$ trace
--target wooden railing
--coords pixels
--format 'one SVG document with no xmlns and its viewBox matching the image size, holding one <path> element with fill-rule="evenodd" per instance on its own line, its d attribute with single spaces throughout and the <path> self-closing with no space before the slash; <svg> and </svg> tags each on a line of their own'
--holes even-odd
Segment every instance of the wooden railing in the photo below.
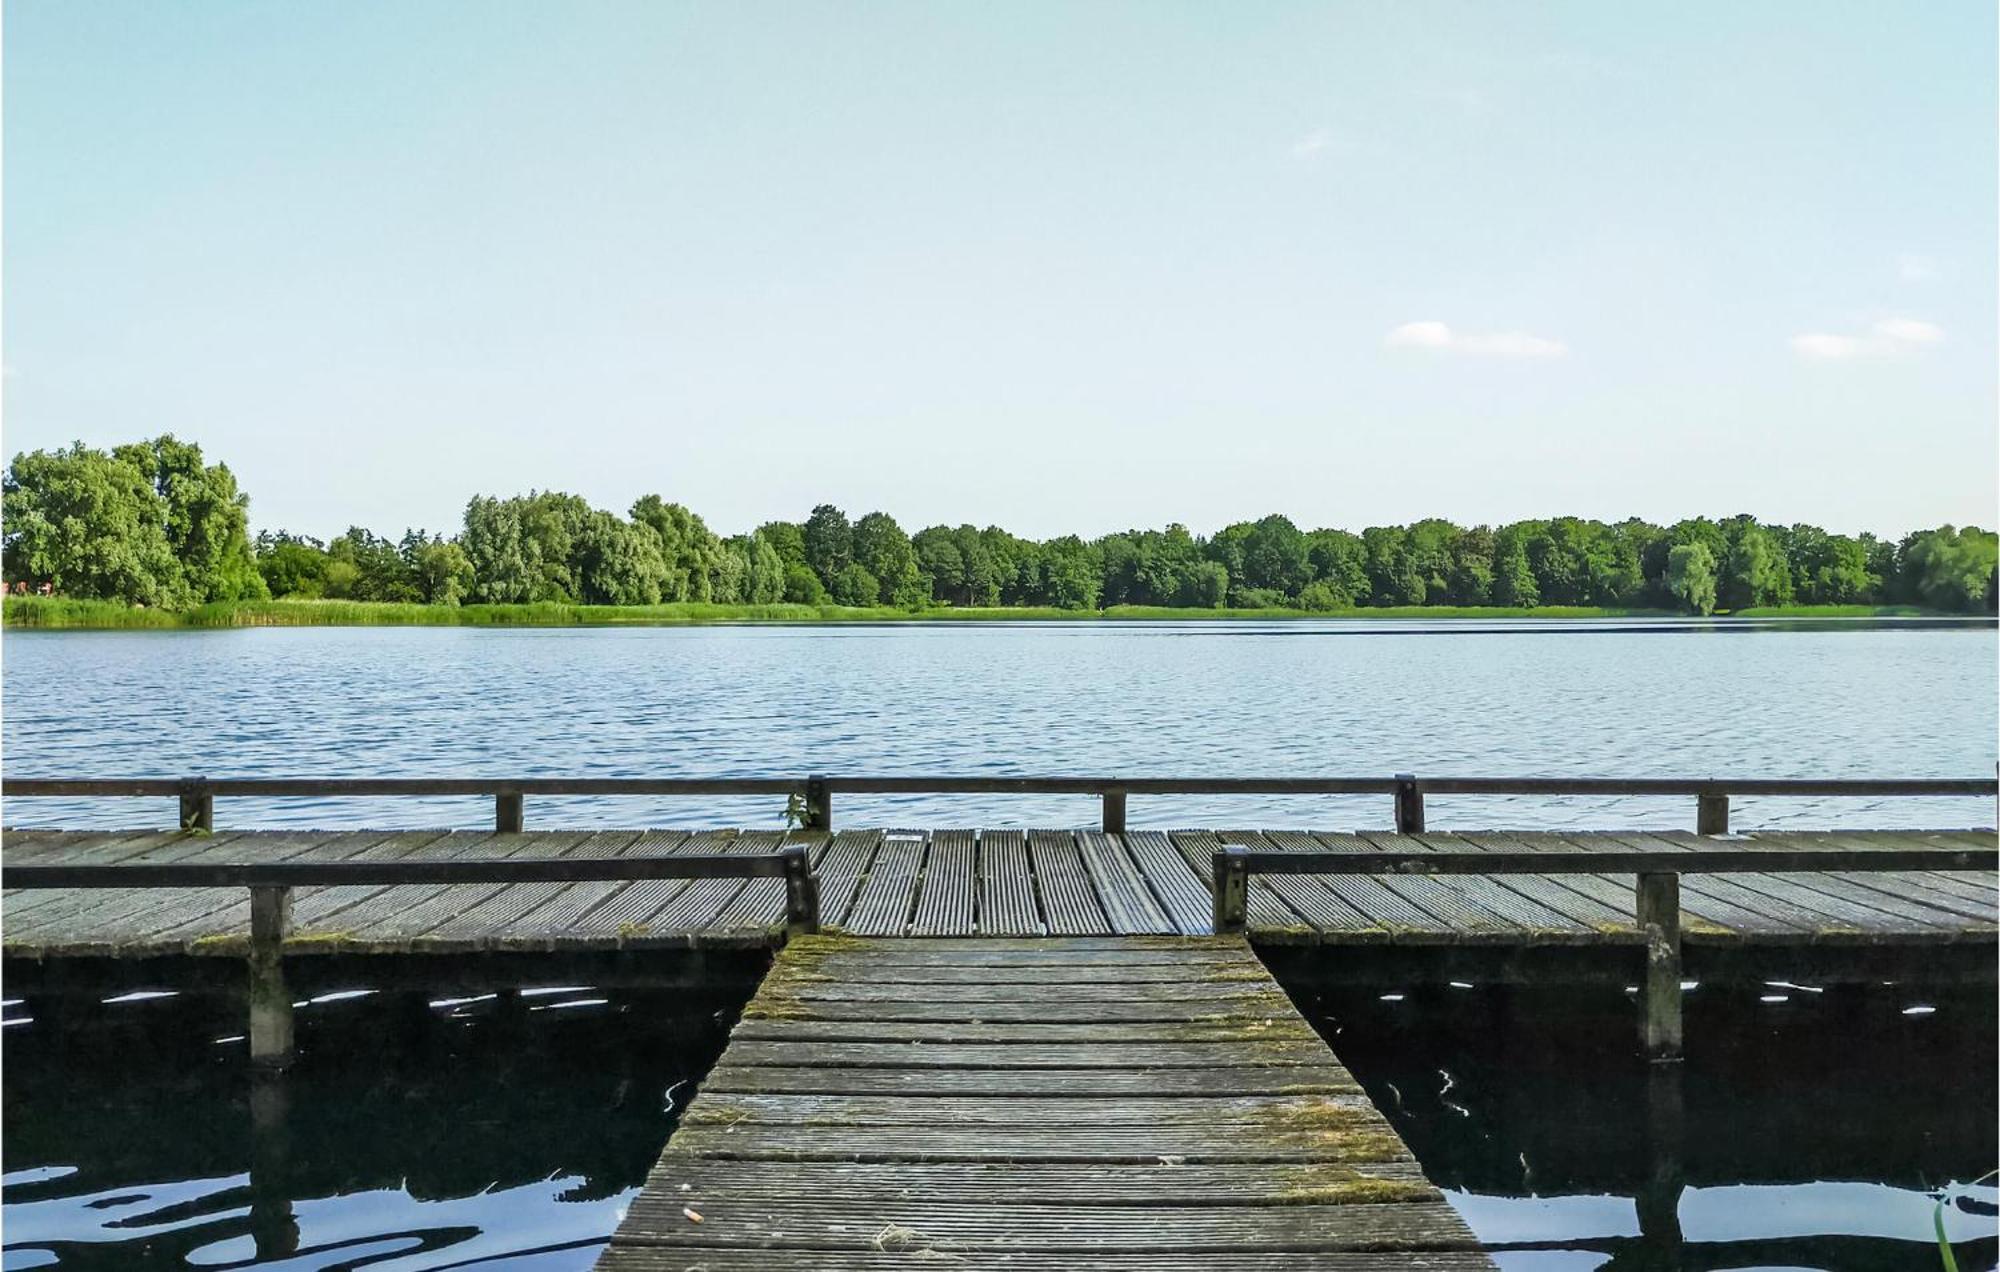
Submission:
<svg viewBox="0 0 2000 1272">
<path fill-rule="evenodd" d="M 1646 969 L 1642 992 L 1644 1046 L 1652 1059 L 1677 1060 L 1682 1052 L 1680 881 L 1682 874 L 1919 871 L 1993 871 L 2000 867 L 2000 853 L 1993 849 L 1860 849 L 1705 848 L 1679 852 L 1641 851 L 1515 852 L 1280 852 L 1225 845 L 1212 858 L 1213 928 L 1219 934 L 1246 930 L 1249 881 L 1254 874 L 1387 875 L 1635 874 L 1635 926 L 1646 943 Z"/>
<path fill-rule="evenodd" d="M 1106 834 L 1125 831 L 1128 796 L 1215 795 L 1385 795 L 1393 798 L 1396 831 L 1421 834 L 1426 828 L 1426 795 L 1525 795 L 1603 797 L 1695 797 L 1699 834 L 1728 833 L 1731 796 L 1810 797 L 1994 797 L 1995 779 L 1819 779 L 1432 777 L 1401 774 L 1390 777 L 1238 778 L 969 776 L 750 778 L 570 778 L 526 779 L 381 778 L 275 779 L 8 779 L 0 787 L 5 797 L 177 797 L 183 829 L 212 829 L 217 798 L 492 797 L 496 832 L 522 831 L 528 796 L 784 796 L 805 830 L 831 830 L 835 794 L 1046 794 L 1096 796 L 1101 802 L 1101 828 Z"/>
<path fill-rule="evenodd" d="M 293 887 L 306 886 L 576 882 L 675 879 L 784 879 L 786 886 L 786 927 L 791 934 L 819 931 L 818 885 L 804 846 L 787 846 L 769 854 L 741 855 L 698 854 L 610 858 L 199 863 L 164 864 L 24 865 L 6 867 L 3 878 L 8 889 L 189 888 L 246 887 L 250 895 L 250 928 L 247 955 L 248 1038 L 252 1063 L 273 1067 L 288 1064 L 293 1054 L 293 1005 L 284 974 L 283 951 L 290 927 Z"/>
</svg>

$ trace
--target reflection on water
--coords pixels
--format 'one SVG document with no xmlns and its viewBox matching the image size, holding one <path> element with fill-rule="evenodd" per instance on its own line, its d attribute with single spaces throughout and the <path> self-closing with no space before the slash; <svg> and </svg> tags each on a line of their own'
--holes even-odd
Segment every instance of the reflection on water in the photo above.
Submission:
<svg viewBox="0 0 2000 1272">
<path fill-rule="evenodd" d="M 7 634 L 5 740 L 7 776 L 629 776 L 876 774 L 1259 776 L 1445 774 L 1605 776 L 1974 777 L 1992 773 L 1999 687 L 1992 625 L 1694 624 L 1478 624 L 1342 621 L 497 630 L 376 628 L 80 633 L 14 631 Z M 1693 800 L 1434 797 L 1430 822 L 1437 827 L 1692 827 Z M 1134 797 L 1133 825 L 1388 826 L 1386 797 Z M 1081 825 L 1098 816 L 1088 797 L 841 796 L 842 825 Z M 543 827 L 782 826 L 783 799 L 530 799 L 529 824 Z M 222 801 L 218 826 L 490 826 L 491 800 Z M 1992 798 L 1964 800 L 1738 800 L 1738 826 L 1990 826 Z M 96 827 L 163 824 L 171 802 L 48 800 L 8 801 L 8 825 Z"/>
<path fill-rule="evenodd" d="M 300 1061 L 281 1078 L 256 1078 L 245 1063 L 239 1006 L 220 995 L 158 994 L 9 1001 L 7 1034 L 3 1140 L 5 1269 L 231 1268 L 252 1265 L 298 1270 L 475 1268 L 535 1272 L 589 1268 L 721 1045 L 742 999 L 739 993 L 601 991 L 577 985 L 445 997 L 402 993 L 328 993 L 299 1008 Z"/>
<path fill-rule="evenodd" d="M 1679 1065 L 1648 1065 L 1637 1052 L 1635 1009 L 1618 988 L 1511 989 L 1458 983 L 1363 988 L 1292 986 L 1292 992 L 1504 1269 L 1710 1268 L 1938 1269 L 1938 1201 L 1961 1269 L 1991 1268 L 2000 1252 L 1992 1183 L 1972 1185 L 2000 1162 L 1996 1141 L 1995 1010 L 1992 989 L 1899 985 L 1690 985 L 1687 991 L 1687 1059 Z"/>
</svg>

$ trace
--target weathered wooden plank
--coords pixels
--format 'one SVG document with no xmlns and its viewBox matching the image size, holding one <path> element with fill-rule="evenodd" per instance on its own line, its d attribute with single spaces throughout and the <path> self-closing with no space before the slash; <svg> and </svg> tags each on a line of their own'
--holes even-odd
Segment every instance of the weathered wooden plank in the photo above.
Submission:
<svg viewBox="0 0 2000 1272">
<path fill-rule="evenodd" d="M 1291 1066 L 1323 1063 L 1326 1054 L 1319 1044 L 1285 1041 L 1247 1045 L 1239 1041 L 1165 1044 L 984 1044 L 818 1043 L 745 1039 L 730 1046 L 727 1053 L 732 1064 L 798 1067 L 808 1065 L 892 1068 L 1197 1068 Z"/>
<path fill-rule="evenodd" d="M 886 834 L 848 916 L 841 926 L 856 935 L 901 935 L 907 928 L 915 905 L 917 885 L 926 846 L 926 836 L 923 832 L 891 831 Z"/>
<path fill-rule="evenodd" d="M 955 1204 L 979 1202 L 1087 1207 L 1123 1204 L 1237 1206 L 1296 1205 L 1304 1198 L 1369 1200 L 1414 1201 L 1435 1199 L 1437 1194 L 1413 1160 L 1353 1164 L 1208 1165 L 1182 1163 L 1098 1164 L 1089 1165 L 989 1163 L 806 1163 L 707 1159 L 668 1153 L 645 1183 L 648 1196 L 679 1197 L 705 1215 L 707 1203 L 781 1205 L 793 1197 L 815 1192 L 847 1198 L 923 1199 Z"/>
<path fill-rule="evenodd" d="M 844 924 L 855 897 L 882 840 L 882 830 L 843 830 L 833 835 L 824 852 L 814 863 L 818 884 L 822 923 L 829 928 L 838 928 Z"/>
<path fill-rule="evenodd" d="M 1440 929 L 1440 920 L 1429 910 L 1415 903 L 1399 881 L 1365 876 L 1304 876 L 1318 879 L 1327 891 L 1364 917 L 1370 926 L 1387 931 L 1392 938 L 1409 933 L 1428 933 Z M 1329 851 L 1352 852 L 1372 850 L 1373 846 L 1355 834 L 1329 831 L 1300 836 L 1296 831 L 1273 835 L 1273 845 L 1285 851 Z"/>
<path fill-rule="evenodd" d="M 932 833 L 910 930 L 913 936 L 968 936 L 976 931 L 977 864 L 976 831 L 956 829 Z"/>
<path fill-rule="evenodd" d="M 948 1042 L 1013 1043 L 1035 1042 L 1098 1043 L 1216 1041 L 1248 1038 L 1310 1041 L 1315 1035 L 1308 1025 L 1292 1016 L 1248 1015 L 1234 1018 L 1123 1023 L 1023 1021 L 1019 1022 L 901 1022 L 744 1018 L 731 1036 L 740 1039 L 811 1041 L 894 1041 L 933 1044 Z"/>
<path fill-rule="evenodd" d="M 1226 1000 L 1230 1002 L 1284 1003 L 1283 995 L 1267 977 L 1251 979 L 1232 975 L 1229 979 L 1193 979 L 1180 983 L 1068 983 L 1052 994 L 1048 985 L 1007 981 L 933 986 L 863 983 L 838 980 L 806 980 L 787 977 L 772 988 L 793 1003 L 833 1002 L 950 1003 L 1047 1003 L 1052 997 L 1074 1004 L 1162 1002 L 1180 1004 Z"/>
<path fill-rule="evenodd" d="M 1196 1124 L 1212 1129 L 1227 1125 L 1247 1133 L 1315 1126 L 1331 1129 L 1375 1124 L 1378 1117 L 1365 1097 L 1355 1095 L 1177 1098 L 1141 1097 L 928 1097 L 869 1095 L 748 1094 L 699 1100 L 684 1116 L 682 1125 L 738 1125 L 746 1122 L 823 1126 L 905 1126 L 974 1128 L 976 1134 L 991 1126 L 1016 1128 L 1046 1124 L 1081 1126 L 1148 1126 L 1168 1122 Z"/>
<path fill-rule="evenodd" d="M 1065 1205 L 955 1204 L 915 1198 L 887 1204 L 882 1200 L 799 1196 L 781 1212 L 713 1205 L 700 1226 L 690 1223 L 672 1197 L 640 1195 L 616 1238 L 625 1245 L 652 1244 L 692 1249 L 721 1244 L 789 1250 L 926 1251 L 947 1255 L 962 1251 L 1068 1252 L 1082 1258 L 1110 1252 L 1184 1254 L 1258 1250 L 1307 1251 L 1437 1249 L 1440 1225 L 1450 1222 L 1454 1214 L 1444 1202 L 1361 1205 L 1304 1205 L 1256 1210 L 1234 1207 L 1178 1206 L 1167 1224 L 1156 1206 L 1095 1206 L 1084 1223 Z M 1459 1239 L 1458 1248 L 1476 1249 L 1468 1237 Z"/>
<path fill-rule="evenodd" d="M 1032 830 L 1027 833 L 1030 867 L 1036 878 L 1049 931 L 1055 934 L 1090 935 L 1108 933 L 1112 930 L 1095 895 L 1090 877 L 1083 865 L 1071 831 Z"/>
<path fill-rule="evenodd" d="M 745 1010 L 745 1017 L 837 1021 L 936 1022 L 1023 1022 L 1027 1021 L 1133 1023 L 1189 1020 L 1191 1004 L 1169 997 L 1156 997 L 1140 1001 L 1073 1002 L 1065 1001 L 906 1001 L 891 999 L 854 1001 L 832 1000 L 787 1000 L 776 1003 L 754 1001 Z M 1258 998 L 1201 1003 L 1195 1017 L 1235 1021 L 1248 1013 L 1269 1014 L 1269 1001 Z"/>
<path fill-rule="evenodd" d="M 1247 896 L 1247 912 L 1252 929 L 1284 931 L 1311 931 L 1312 925 L 1290 908 L 1271 886 L 1270 877 L 1256 876 L 1250 880 Z M 1201 830 L 1177 830 L 1169 833 L 1169 837 L 1192 869 L 1212 886 L 1213 857 L 1228 841 L 1216 832 Z"/>
<path fill-rule="evenodd" d="M 1042 985 L 1075 984 L 1180 984 L 1207 979 L 1253 978 L 1261 974 L 1261 965 L 1252 961 L 1192 960 L 1169 963 L 1108 963 L 1100 961 L 1078 964 L 1050 962 L 984 965 L 884 962 L 865 971 L 869 983 L 877 985 L 905 984 L 914 986 L 983 985 L 1009 983 Z M 784 985 L 844 979 L 842 973 L 854 967 L 853 962 L 829 960 L 802 971 L 784 967 L 774 970 L 769 983 Z"/>
<path fill-rule="evenodd" d="M 1364 913 L 1339 893 L 1327 886 L 1328 877 L 1307 875 L 1273 875 L 1266 881 L 1291 909 L 1320 932 L 1339 932 L 1346 938 L 1358 940 L 1385 939 L 1389 932 L 1373 917 Z M 1287 835 L 1283 832 L 1228 831 L 1221 838 L 1258 850 L 1285 851 L 1317 850 L 1318 846 L 1306 835 Z M 1373 884 L 1373 880 L 1362 879 L 1363 884 Z"/>
<path fill-rule="evenodd" d="M 961 1130 L 912 1127 L 827 1127 L 775 1126 L 748 1122 L 732 1126 L 683 1125 L 672 1140 L 676 1153 L 740 1159 L 942 1162 L 1148 1162 L 1171 1156 L 1198 1163 L 1263 1162 L 1368 1162 L 1400 1159 L 1408 1152 L 1385 1126 L 1378 1130 L 1272 1131 L 1249 1136 L 1236 1127 L 1208 1128 L 1170 1124 L 1142 1128 L 1064 1126 L 983 1130 L 974 1136 Z"/>
<path fill-rule="evenodd" d="M 675 895 L 634 925 L 632 933 L 653 936 L 698 931 L 712 924 L 742 890 L 747 881 L 738 879 L 701 879 Z M 675 853 L 726 853 L 745 850 L 738 846 L 743 834 L 734 830 L 712 830 L 698 832 L 676 849 Z M 760 836 L 747 849 L 759 853 L 771 851 L 778 838 L 774 832 L 751 832 Z"/>
<path fill-rule="evenodd" d="M 51 900 L 42 906 L 9 908 L 5 938 L 8 947 L 30 946 L 52 951 L 64 949 L 73 943 L 70 936 L 76 928 L 100 924 L 157 908 L 165 899 L 164 890 L 132 888 L 52 890 Z M 234 841 L 236 834 L 225 834 L 209 837 L 176 833 L 163 839 L 152 838 L 142 847 L 136 839 L 105 847 L 106 856 L 116 853 L 118 862 L 144 861 L 149 864 L 165 864 L 191 860 Z"/>
<path fill-rule="evenodd" d="M 148 905 L 92 923 L 80 923 L 65 930 L 67 946 L 112 945 L 138 949 L 175 949 L 181 941 L 176 932 L 211 933 L 239 929 L 247 934 L 249 919 L 249 890 L 240 887 L 163 889 L 151 892 Z M 278 861 L 307 859 L 338 860 L 353 855 L 387 837 L 387 832 L 369 831 L 340 834 L 312 831 L 260 835 L 254 850 L 258 857 Z"/>
<path fill-rule="evenodd" d="M 1042 919 L 1025 839 L 1021 831 L 982 831 L 978 844 L 979 894 L 979 930 L 985 935 L 1040 935 L 1047 931 Z"/>
<path fill-rule="evenodd" d="M 1123 841 L 1176 931 L 1186 934 L 1207 934 L 1212 932 L 1212 894 L 1206 875 L 1198 875 L 1187 859 L 1163 832 L 1127 832 Z"/>
<path fill-rule="evenodd" d="M 552 901 L 549 910 L 538 919 L 530 919 L 516 935 L 524 939 L 565 935 L 586 940 L 616 939 L 620 934 L 635 932 L 640 924 L 696 881 L 664 879 L 623 882 L 576 882 Z M 655 830 L 642 833 L 621 852 L 621 856 L 672 856 L 688 850 L 693 837 L 684 830 Z M 708 850 L 713 841 L 703 840 L 701 850 Z"/>
<path fill-rule="evenodd" d="M 718 930 L 777 930 L 785 921 L 787 901 L 786 885 L 782 879 L 747 879 L 709 926 Z M 739 834 L 724 850 L 724 855 L 767 855 L 795 843 L 807 849 L 809 858 L 818 841 L 826 838 L 823 832 L 802 832 L 795 838 L 792 833 L 783 831 L 756 831 Z"/>
<path fill-rule="evenodd" d="M 1151 1069 L 1082 1068 L 1022 1069 L 873 1069 L 736 1065 L 727 1055 L 703 1082 L 704 1093 L 881 1094 L 924 1096 L 1090 1097 L 1094 1096 L 1195 1097 L 1234 1095 L 1338 1094 L 1358 1091 L 1360 1086 L 1328 1057 L 1320 1064 L 1271 1068 Z"/>
<path fill-rule="evenodd" d="M 915 1251 L 889 1248 L 890 1230 L 881 1251 L 813 1251 L 801 1262 L 818 1272 L 905 1272 L 919 1259 L 948 1261 L 953 1272 L 1071 1272 L 1086 1266 L 1093 1272 L 1426 1272 L 1492 1272 L 1494 1265 L 1489 1256 L 1474 1250 L 1414 1250 L 1302 1252 L 1237 1251 L 1208 1253 L 1130 1253 L 1092 1252 L 1083 1260 L 1076 1251 Z M 762 1247 L 704 1248 L 692 1259 L 688 1250 L 662 1245 L 630 1245 L 614 1242 L 596 1266 L 603 1272 L 773 1272 L 773 1253 Z"/>
<path fill-rule="evenodd" d="M 1105 918 L 1112 931 L 1122 934 L 1149 933 L 1169 933 L 1178 930 L 1165 913 L 1118 837 L 1090 831 L 1079 831 L 1075 838 L 1077 850 L 1094 887 Z"/>
</svg>

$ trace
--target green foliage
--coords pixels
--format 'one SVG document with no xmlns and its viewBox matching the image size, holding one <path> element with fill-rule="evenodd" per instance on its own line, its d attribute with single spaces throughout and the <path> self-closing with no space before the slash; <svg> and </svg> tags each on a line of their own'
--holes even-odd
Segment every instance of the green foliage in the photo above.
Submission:
<svg viewBox="0 0 2000 1272">
<path fill-rule="evenodd" d="M 1673 546 L 1668 555 L 1666 589 L 1688 612 L 1703 615 L 1712 613 L 1717 603 L 1717 583 L 1714 557 L 1705 543 L 1696 542 Z"/>
<path fill-rule="evenodd" d="M 510 607 L 587 606 L 639 611 L 694 605 L 707 613 L 782 606 L 894 612 L 1211 614 L 1218 611 L 1272 613 L 1620 612 L 1775 613 L 1799 604 L 1865 614 L 1890 604 L 1959 613 L 1993 613 L 2000 588 L 1993 531 L 1946 526 L 1893 541 L 1760 523 L 1748 515 L 1658 525 L 1562 517 L 1469 528 L 1435 517 L 1403 526 L 1304 530 L 1282 514 L 1227 525 L 1205 540 L 1179 524 L 1109 534 L 1090 543 L 1069 535 L 1037 543 L 995 526 L 932 526 L 908 536 L 890 513 L 874 511 L 851 523 L 839 507 L 822 503 L 801 523 L 773 521 L 725 540 L 688 507 L 646 494 L 622 517 L 559 491 L 471 499 L 456 538 L 410 530 L 396 543 L 356 526 L 330 542 L 275 531 L 248 538 L 246 500 L 226 466 L 204 464 L 199 448 L 167 437 L 102 451 L 81 446 L 16 456 L 5 481 L 5 578 L 72 599 L 180 610 L 267 597 L 518 613 Z"/>
<path fill-rule="evenodd" d="M 796 563 L 785 566 L 783 600 L 788 603 L 821 606 L 829 602 L 828 592 L 818 576 L 808 565 Z"/>
<path fill-rule="evenodd" d="M 820 504 L 813 509 L 802 529 L 805 560 L 822 582 L 831 588 L 834 578 L 853 562 L 853 530 L 844 512 L 832 504 Z"/>
<path fill-rule="evenodd" d="M 64 450 L 17 454 L 0 486 L 4 494 L 4 573 L 6 581 L 80 598 L 112 599 L 176 609 L 211 600 L 257 599 L 269 593 L 257 568 L 247 533 L 247 502 L 226 465 L 205 466 L 199 447 L 166 436 L 105 452 L 77 443 Z"/>
</svg>

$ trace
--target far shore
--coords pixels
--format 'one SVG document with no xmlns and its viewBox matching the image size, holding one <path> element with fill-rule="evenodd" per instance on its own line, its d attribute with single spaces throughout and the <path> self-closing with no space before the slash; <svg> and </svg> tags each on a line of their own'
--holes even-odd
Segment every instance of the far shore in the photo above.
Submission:
<svg viewBox="0 0 2000 1272">
<path fill-rule="evenodd" d="M 1660 610 L 1562 606 L 1528 608 L 1416 606 L 1310 611 L 1291 609 L 1209 609 L 1121 606 L 1098 610 L 1021 607 L 903 609 L 796 604 L 738 605 L 683 603 L 648 606 L 606 606 L 554 603 L 449 606 L 333 600 L 286 600 L 215 603 L 184 611 L 168 611 L 109 602 L 8 595 L 0 612 L 7 628 L 89 630 L 319 626 L 486 626 L 561 627 L 732 624 L 809 624 L 1016 621 L 1241 621 L 1357 619 L 1494 620 L 1682 619 L 1703 617 Z M 1722 619 L 1987 618 L 1991 616 L 1951 614 L 1908 606 L 1823 605 L 1756 608 L 1707 616 Z"/>
</svg>

